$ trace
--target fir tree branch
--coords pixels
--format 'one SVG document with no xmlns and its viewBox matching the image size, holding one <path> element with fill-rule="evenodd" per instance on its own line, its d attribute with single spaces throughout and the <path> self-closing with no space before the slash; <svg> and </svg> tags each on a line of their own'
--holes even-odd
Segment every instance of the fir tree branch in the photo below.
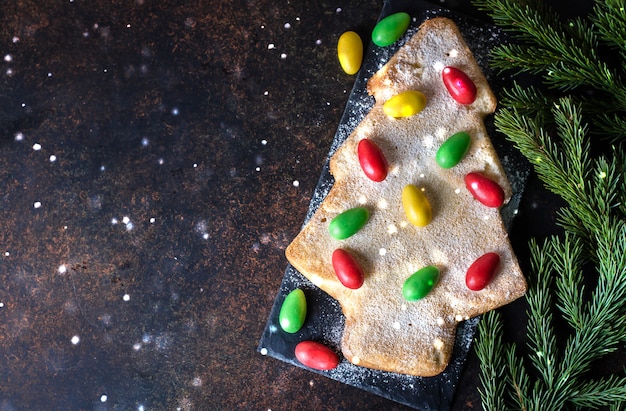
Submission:
<svg viewBox="0 0 626 411">
<path fill-rule="evenodd" d="M 626 89 L 619 74 L 609 67 L 600 57 L 597 52 L 599 43 L 594 28 L 581 19 L 575 19 L 566 24 L 562 23 L 556 14 L 546 5 L 539 1 L 523 2 L 512 0 L 473 0 L 479 9 L 486 10 L 498 25 L 513 33 L 516 39 L 520 42 L 520 46 L 504 45 L 496 48 L 493 52 L 493 66 L 503 69 L 505 68 L 534 73 L 541 71 L 547 84 L 564 91 L 583 86 L 588 86 L 617 96 L 613 104 L 621 110 L 626 110 Z M 531 52 L 525 51 L 527 46 Z M 538 59 L 532 61 L 533 56 Z"/>
<path fill-rule="evenodd" d="M 536 119 L 540 124 L 550 120 L 550 114 L 555 100 L 545 95 L 534 86 L 522 86 L 518 83 L 514 82 L 512 88 L 504 90 L 503 94 L 500 98 L 503 106 L 516 110 L 521 115 Z"/>
<path fill-rule="evenodd" d="M 476 349 L 479 356 L 485 360 L 481 363 L 482 371 L 480 375 L 480 382 L 483 389 L 479 389 L 481 396 L 487 399 L 482 406 L 487 410 L 502 410 L 506 409 L 505 399 L 502 395 L 506 390 L 507 377 L 505 373 L 504 348 L 502 341 L 502 322 L 499 314 L 495 310 L 484 314 L 478 326 L 481 337 L 476 340 Z"/>
<path fill-rule="evenodd" d="M 626 8 L 622 0 L 596 0 L 593 13 L 590 18 L 597 28 L 601 39 L 611 47 L 619 51 L 623 59 L 626 58 L 626 25 L 623 24 L 626 20 Z"/>
<path fill-rule="evenodd" d="M 572 404 L 583 409 L 596 409 L 602 407 L 606 407 L 621 402 L 626 402 L 626 377 L 609 376 L 608 378 L 596 381 L 589 381 L 581 385 L 572 397 Z"/>
</svg>

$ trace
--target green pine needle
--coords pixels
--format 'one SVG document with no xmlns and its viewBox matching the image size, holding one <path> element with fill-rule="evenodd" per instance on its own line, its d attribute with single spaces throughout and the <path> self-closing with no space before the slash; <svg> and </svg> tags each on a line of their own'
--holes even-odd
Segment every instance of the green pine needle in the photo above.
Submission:
<svg viewBox="0 0 626 411">
<path fill-rule="evenodd" d="M 489 12 L 498 26 L 513 33 L 516 43 L 496 47 L 491 55 L 493 66 L 501 70 L 536 75 L 543 79 L 543 86 L 523 87 L 516 83 L 502 94 L 501 108 L 495 115 L 495 125 L 529 161 L 547 189 L 561 197 L 566 205 L 559 213 L 557 222 L 565 231 L 565 235 L 530 241 L 531 269 L 527 274 L 529 289 L 526 298 L 528 304 L 527 347 L 529 354 L 523 357 L 515 344 L 503 345 L 501 317 L 496 313 L 487 313 L 480 324 L 477 351 L 481 364 L 481 395 L 484 409 L 558 410 L 565 409 L 626 409 L 626 375 L 623 371 L 590 379 L 589 372 L 598 361 L 623 348 L 626 343 L 626 155 L 623 144 L 626 137 L 626 63 L 626 13 L 623 0 L 598 0 L 589 18 L 564 21 L 540 1 L 476 0 L 478 7 Z M 613 143 L 608 151 L 597 151 L 592 136 L 608 136 Z M 617 51 L 621 61 L 615 63 L 603 59 L 602 46 Z M 558 319 L 568 328 L 565 334 L 557 334 L 555 326 Z"/>
</svg>

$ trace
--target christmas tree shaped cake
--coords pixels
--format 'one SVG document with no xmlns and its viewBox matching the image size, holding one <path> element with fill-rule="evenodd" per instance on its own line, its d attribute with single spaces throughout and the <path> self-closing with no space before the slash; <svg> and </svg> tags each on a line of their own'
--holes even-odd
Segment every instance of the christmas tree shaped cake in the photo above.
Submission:
<svg viewBox="0 0 626 411">
<path fill-rule="evenodd" d="M 419 30 L 368 82 L 368 91 L 376 100 L 375 105 L 329 161 L 335 183 L 319 208 L 286 250 L 287 259 L 297 270 L 339 302 L 346 319 L 341 348 L 345 358 L 357 365 L 382 370 L 421 376 L 433 376 L 443 371 L 451 357 L 457 323 L 503 305 L 524 295 L 526 285 L 501 219 L 499 208 L 511 195 L 510 186 L 483 124 L 484 117 L 495 110 L 496 100 L 456 25 L 447 18 L 434 18 L 423 23 Z"/>
</svg>

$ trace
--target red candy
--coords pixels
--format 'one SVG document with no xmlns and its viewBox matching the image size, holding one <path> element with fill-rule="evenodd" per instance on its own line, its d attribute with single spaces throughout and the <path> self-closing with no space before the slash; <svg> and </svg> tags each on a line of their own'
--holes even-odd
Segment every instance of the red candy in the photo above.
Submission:
<svg viewBox="0 0 626 411">
<path fill-rule="evenodd" d="M 364 273 L 359 263 L 355 257 L 347 251 L 343 249 L 336 249 L 332 255 L 332 265 L 339 281 L 346 287 L 352 289 L 357 289 L 361 287 L 364 281 Z"/>
<path fill-rule="evenodd" d="M 491 252 L 483 255 L 476 260 L 468 269 L 466 275 L 466 284 L 469 289 L 475 291 L 481 290 L 489 284 L 495 274 L 500 262 L 500 257 L 496 252 Z"/>
<path fill-rule="evenodd" d="M 321 343 L 313 341 L 302 341 L 295 347 L 295 355 L 299 362 L 308 367 L 319 370 L 331 370 L 338 366 L 340 360 L 338 355 L 333 350 Z"/>
<path fill-rule="evenodd" d="M 504 202 L 505 195 L 503 189 L 498 184 L 498 183 L 476 172 L 470 172 L 465 177 L 465 183 L 467 188 L 476 200 L 480 201 L 484 206 L 497 208 L 501 206 Z"/>
<path fill-rule="evenodd" d="M 466 105 L 473 103 L 476 98 L 477 92 L 476 86 L 470 78 L 462 71 L 454 67 L 448 66 L 442 70 L 442 79 L 449 93 L 458 103 Z"/>
<path fill-rule="evenodd" d="M 357 150 L 359 162 L 363 171 L 368 178 L 376 182 L 381 182 L 386 178 L 388 170 L 388 164 L 384 155 L 380 148 L 373 142 L 365 138 L 359 142 Z"/>
</svg>

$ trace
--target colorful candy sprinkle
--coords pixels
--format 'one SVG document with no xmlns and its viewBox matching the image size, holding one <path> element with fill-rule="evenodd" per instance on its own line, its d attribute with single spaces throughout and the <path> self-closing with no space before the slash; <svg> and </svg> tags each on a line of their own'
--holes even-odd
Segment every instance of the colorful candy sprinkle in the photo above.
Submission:
<svg viewBox="0 0 626 411">
<path fill-rule="evenodd" d="M 415 301 L 424 298 L 433 288 L 437 283 L 439 279 L 440 273 L 438 268 L 434 266 L 426 266 L 416 272 L 407 279 L 404 284 L 402 289 L 403 297 L 408 301 Z"/>
<path fill-rule="evenodd" d="M 443 168 L 448 169 L 454 167 L 462 160 L 469 150 L 471 140 L 470 135 L 466 132 L 462 131 L 456 133 L 451 136 L 441 145 L 436 154 L 436 162 Z"/>
<path fill-rule="evenodd" d="M 363 44 L 359 35 L 353 31 L 348 31 L 339 36 L 337 47 L 337 53 L 339 62 L 344 72 L 350 75 L 356 74 L 360 68 L 363 58 Z"/>
<path fill-rule="evenodd" d="M 388 163 L 382 151 L 375 143 L 365 137 L 358 143 L 357 151 L 359 162 L 362 169 L 366 176 L 373 181 L 380 182 L 386 178 L 388 171 Z"/>
<path fill-rule="evenodd" d="M 336 275 L 340 282 L 346 287 L 352 289 L 358 289 L 364 284 L 364 272 L 358 260 L 349 252 L 343 249 L 336 249 L 332 255 L 332 264 Z"/>
<path fill-rule="evenodd" d="M 500 262 L 500 256 L 494 252 L 490 252 L 483 255 L 473 262 L 466 273 L 466 284 L 469 289 L 475 291 L 481 290 L 489 284 L 495 274 Z"/>
<path fill-rule="evenodd" d="M 330 370 L 336 368 L 340 361 L 339 357 L 332 349 L 321 343 L 314 341 L 307 340 L 298 343 L 295 349 L 295 355 L 299 362 L 308 367 L 319 370 Z"/>
<path fill-rule="evenodd" d="M 334 239 L 341 240 L 349 238 L 360 230 L 367 222 L 369 218 L 369 211 L 364 207 L 356 207 L 345 211 L 335 217 L 329 224 L 329 233 Z"/>
<path fill-rule="evenodd" d="M 460 104 L 467 105 L 472 103 L 476 100 L 477 90 L 475 84 L 464 72 L 454 67 L 448 66 L 443 69 L 442 74 L 442 78 L 445 86 L 452 97 Z"/>
<path fill-rule="evenodd" d="M 465 183 L 467 188 L 474 198 L 486 206 L 495 208 L 499 207 L 504 203 L 505 195 L 503 190 L 498 183 L 479 173 L 475 172 L 470 172 L 465 177 Z"/>
<path fill-rule="evenodd" d="M 406 216 L 410 223 L 418 227 L 423 227 L 429 224 L 432 219 L 432 210 L 428 199 L 423 192 L 414 185 L 409 184 L 404 187 L 402 194 L 402 203 Z"/>
<path fill-rule="evenodd" d="M 284 300 L 279 313 L 279 324 L 284 331 L 288 333 L 294 333 L 298 332 L 304 323 L 307 313 L 307 304 L 304 292 L 298 288 L 289 293 Z"/>
<path fill-rule="evenodd" d="M 400 12 L 388 16 L 379 21 L 374 28 L 372 32 L 372 40 L 374 44 L 380 47 L 384 47 L 392 44 L 400 38 L 405 32 L 409 26 L 410 22 L 410 15 L 404 12 Z"/>
<path fill-rule="evenodd" d="M 412 116 L 422 111 L 426 104 L 426 98 L 423 93 L 415 90 L 409 90 L 404 92 L 403 92 L 396 95 L 387 100 L 383 105 L 383 111 L 387 116 L 395 118 L 403 118 Z"/>
</svg>

